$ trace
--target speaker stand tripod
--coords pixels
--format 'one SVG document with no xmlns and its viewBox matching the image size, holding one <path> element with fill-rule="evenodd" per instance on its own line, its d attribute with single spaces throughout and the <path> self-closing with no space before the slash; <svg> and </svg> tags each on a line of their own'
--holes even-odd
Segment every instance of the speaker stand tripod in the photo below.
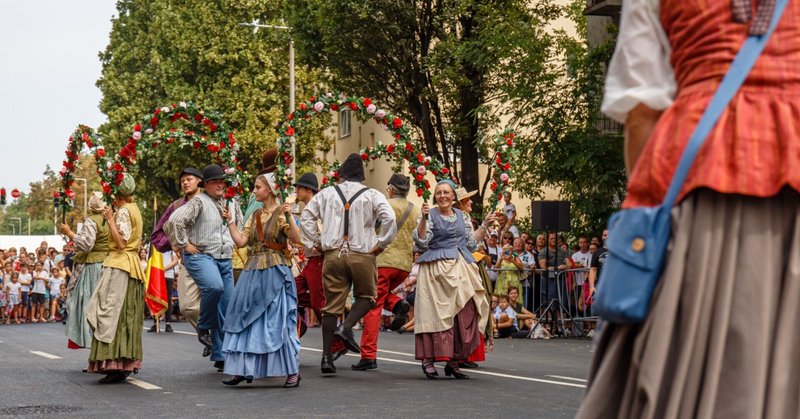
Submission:
<svg viewBox="0 0 800 419">
<path fill-rule="evenodd" d="M 545 318 L 548 313 L 552 315 L 550 320 L 551 332 L 558 321 L 560 324 L 560 328 L 563 334 L 566 335 L 566 330 L 565 317 L 568 318 L 574 332 L 576 331 L 582 337 L 586 337 L 581 326 L 577 328 L 574 320 L 569 311 L 561 302 L 562 293 L 558 281 L 558 248 L 556 248 L 556 258 L 554 271 L 556 291 L 558 295 L 557 298 L 550 298 L 549 288 L 550 286 L 550 280 L 549 276 L 551 271 L 545 270 L 544 275 L 548 275 L 544 279 L 544 294 L 548 296 L 548 301 L 542 302 L 535 311 L 537 318 L 526 338 L 532 338 L 538 326 L 543 323 Z M 549 260 L 549 243 L 546 243 L 545 260 Z M 548 240 L 549 242 L 549 233 L 547 233 Z"/>
</svg>

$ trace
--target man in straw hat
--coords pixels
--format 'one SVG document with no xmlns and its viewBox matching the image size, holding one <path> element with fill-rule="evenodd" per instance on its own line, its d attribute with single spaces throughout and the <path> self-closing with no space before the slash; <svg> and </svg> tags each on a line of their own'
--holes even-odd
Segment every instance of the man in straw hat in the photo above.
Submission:
<svg viewBox="0 0 800 419">
<path fill-rule="evenodd" d="M 378 277 L 376 306 L 364 316 L 364 326 L 361 338 L 361 360 L 357 363 L 350 366 L 354 370 L 368 370 L 377 368 L 377 346 L 382 310 L 386 309 L 394 313 L 394 318 L 389 329 L 396 331 L 409 321 L 407 314 L 410 308 L 410 304 L 391 292 L 400 285 L 408 278 L 412 263 L 412 233 L 420 211 L 406 197 L 410 187 L 410 181 L 408 177 L 395 173 L 390 177 L 386 191 L 386 196 L 395 216 L 396 222 L 397 234 L 395 238 L 377 258 Z"/>
<path fill-rule="evenodd" d="M 386 248 L 395 237 L 396 229 L 394 212 L 382 194 L 361 184 L 364 179 L 363 162 L 359 154 L 351 153 L 339 169 L 340 183 L 317 194 L 306 206 L 301 215 L 301 227 L 307 239 L 324 253 L 322 276 L 327 305 L 322 309 L 323 349 L 321 369 L 324 374 L 336 373 L 332 358 L 332 343 L 335 336 L 341 337 L 348 350 L 358 353 L 360 348 L 353 335 L 352 328 L 365 314 L 375 306 L 376 293 L 376 256 Z M 338 317 L 343 314 L 351 287 L 356 299 L 342 325 L 337 328 Z M 375 232 L 376 220 L 380 228 L 380 237 Z M 323 222 L 321 234 L 318 225 L 318 219 Z"/>
<path fill-rule="evenodd" d="M 231 259 L 234 245 L 227 223 L 234 222 L 241 228 L 243 218 L 237 200 L 225 201 L 224 196 L 226 185 L 224 170 L 218 165 L 213 164 L 203 168 L 203 192 L 199 193 L 172 214 L 166 224 L 166 229 L 170 236 L 171 243 L 183 253 L 184 266 L 200 289 L 200 310 L 197 326 L 198 340 L 206 347 L 211 349 L 211 359 L 219 370 L 224 368 L 224 358 L 221 351 L 223 335 L 222 329 L 227 306 L 233 291 L 233 271 Z M 226 221 L 221 212 L 226 209 L 235 213 L 231 221 Z"/>
</svg>

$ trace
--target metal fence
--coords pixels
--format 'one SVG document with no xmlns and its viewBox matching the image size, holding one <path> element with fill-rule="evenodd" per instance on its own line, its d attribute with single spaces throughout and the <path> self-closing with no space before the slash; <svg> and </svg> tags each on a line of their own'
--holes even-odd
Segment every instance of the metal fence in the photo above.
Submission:
<svg viewBox="0 0 800 419">
<path fill-rule="evenodd" d="M 493 281 L 503 272 L 515 272 L 522 287 L 521 304 L 537 316 L 537 324 L 542 321 L 550 323 L 551 330 L 556 329 L 566 331 L 564 335 L 576 335 L 581 336 L 585 333 L 586 322 L 593 322 L 598 320 L 597 316 L 593 314 L 592 309 L 593 297 L 590 293 L 588 283 L 589 269 L 585 268 L 554 271 L 548 271 L 541 269 L 487 268 Z M 506 294 L 507 290 L 494 289 L 494 294 Z"/>
</svg>

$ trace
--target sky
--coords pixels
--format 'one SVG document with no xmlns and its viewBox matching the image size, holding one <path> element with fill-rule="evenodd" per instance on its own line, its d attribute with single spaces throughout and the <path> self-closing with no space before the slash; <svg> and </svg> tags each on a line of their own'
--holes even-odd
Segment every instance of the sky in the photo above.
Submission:
<svg viewBox="0 0 800 419">
<path fill-rule="evenodd" d="M 79 123 L 96 128 L 107 119 L 98 109 L 101 93 L 95 85 L 101 74 L 101 64 L 97 55 L 108 45 L 111 20 L 116 14 L 115 0 L 0 0 L 0 128 L 0 186 L 10 190 L 17 188 L 25 192 L 29 190 L 29 183 L 41 180 L 47 164 L 57 173 L 61 168 L 68 137 Z"/>
</svg>

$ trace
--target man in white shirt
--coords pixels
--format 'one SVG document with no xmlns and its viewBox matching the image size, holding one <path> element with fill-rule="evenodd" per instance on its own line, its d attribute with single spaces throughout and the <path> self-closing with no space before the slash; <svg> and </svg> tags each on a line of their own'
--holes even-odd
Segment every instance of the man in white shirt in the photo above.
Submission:
<svg viewBox="0 0 800 419">
<path fill-rule="evenodd" d="M 578 242 L 579 250 L 572 255 L 573 262 L 579 265 L 578 268 L 589 268 L 591 263 L 592 255 L 589 251 L 588 246 L 588 239 L 585 237 L 579 237 Z M 578 285 L 583 285 L 585 277 L 584 272 L 576 273 L 575 278 Z"/>
<path fill-rule="evenodd" d="M 303 234 L 313 245 L 324 253 L 323 269 L 322 273 L 326 304 L 322 311 L 323 347 L 321 369 L 324 374 L 337 373 L 331 357 L 331 346 L 334 336 L 340 337 L 348 349 L 360 354 L 360 348 L 353 335 L 352 328 L 375 304 L 377 277 L 375 257 L 393 241 L 397 231 L 394 211 L 382 193 L 360 184 L 365 179 L 362 159 L 359 154 L 351 153 L 339 169 L 340 183 L 334 187 L 322 190 L 307 204 L 301 215 L 301 226 Z M 356 299 L 342 325 L 337 328 L 338 317 L 343 314 L 351 286 Z M 380 237 L 375 234 L 376 221 L 379 221 Z M 322 232 L 319 231 L 318 220 L 322 220 Z"/>
</svg>

